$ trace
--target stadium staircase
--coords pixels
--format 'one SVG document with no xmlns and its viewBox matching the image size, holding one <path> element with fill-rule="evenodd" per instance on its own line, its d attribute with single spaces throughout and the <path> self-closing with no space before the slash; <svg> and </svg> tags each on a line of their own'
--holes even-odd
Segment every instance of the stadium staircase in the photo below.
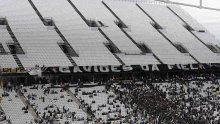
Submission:
<svg viewBox="0 0 220 124">
<path fill-rule="evenodd" d="M 72 58 L 73 57 L 74 57 L 78 56 L 75 51 L 74 51 L 70 45 L 64 42 L 65 43 L 58 43 L 59 46 L 65 54 L 66 56 L 73 65 L 77 65 Z M 70 52 L 71 51 L 73 52 Z"/>
<path fill-rule="evenodd" d="M 0 54 L 6 54 L 6 52 L 1 42 L 0 44 Z"/>
<path fill-rule="evenodd" d="M 16 54 L 12 54 L 12 55 L 18 66 L 19 67 L 23 67 L 23 66 L 20 60 Z"/>
<path fill-rule="evenodd" d="M 76 103 L 80 106 L 82 107 L 83 106 L 79 100 L 73 93 L 72 91 L 68 89 L 67 91 L 66 89 L 66 91 L 74 101 Z M 92 115 L 89 113 L 88 112 L 86 108 L 82 108 L 82 109 L 87 115 L 91 117 Z M 96 123 L 97 124 L 103 124 L 99 121 L 97 121 L 99 120 L 95 117 L 93 117 L 93 118 Z"/>
<path fill-rule="evenodd" d="M 11 54 L 13 57 L 18 66 L 19 67 L 23 67 L 23 66 L 20 60 L 17 55 L 18 54 L 22 54 L 22 51 L 24 51 L 20 49 L 22 48 L 17 46 L 21 46 L 13 42 L 8 42 L 6 43 L 10 50 Z"/>
<path fill-rule="evenodd" d="M 23 67 L 23 66 L 20 60 L 17 55 L 18 54 L 25 54 L 25 53 L 18 41 L 11 28 L 8 23 L 7 19 L 5 19 L 1 21 L 5 21 L 6 28 L 9 34 L 13 41 L 14 42 L 7 42 L 7 44 L 14 59 L 19 67 Z M 1 43 L 0 46 L 0 53 L 2 53 L 6 54 L 5 50 L 2 45 Z"/>
<path fill-rule="evenodd" d="M 125 63 L 115 54 L 117 53 L 113 53 L 114 57 L 123 65 L 125 65 Z"/>
<path fill-rule="evenodd" d="M 7 120 L 7 117 L 6 120 L 0 122 L 0 124 L 13 124 Z M 4 113 L 5 115 L 4 109 L 3 111 L 2 106 L 0 106 L 0 111 Z"/>
<path fill-rule="evenodd" d="M 162 26 L 158 24 L 156 20 L 154 20 L 154 18 L 149 15 L 142 7 L 137 4 L 136 4 L 139 9 L 147 16 L 154 22 L 150 24 L 159 32 L 157 33 L 160 33 L 168 42 L 169 40 L 170 44 L 172 44 L 177 50 L 181 52 L 176 46 L 166 35 L 161 32 L 161 30 L 164 28 Z M 190 57 L 191 56 L 196 62 L 200 63 L 192 54 L 188 53 Z"/>
<path fill-rule="evenodd" d="M 125 63 L 118 57 L 116 53 L 121 53 L 121 52 L 117 47 L 107 36 L 102 30 L 99 26 L 99 25 L 94 25 L 96 26 L 97 26 L 99 32 L 107 39 L 109 43 L 104 43 L 104 44 L 114 56 L 122 65 L 125 65 Z M 72 0 L 67 0 L 72 7 L 79 15 L 88 26 L 90 27 L 95 26 L 93 25 L 91 25 L 90 21 L 85 18 L 82 14 L 71 1 Z"/>
<path fill-rule="evenodd" d="M 79 57 L 79 56 L 69 43 L 60 31 L 53 20 L 51 19 L 47 19 L 43 18 L 43 17 L 36 7 L 32 1 L 33 0 L 28 0 L 30 4 L 35 11 L 38 16 L 45 26 L 53 26 L 55 30 L 60 37 L 64 43 L 58 43 L 59 46 L 65 54 L 66 56 L 72 64 L 72 65 L 76 66 L 74 65 L 77 65 L 72 58 L 73 57 Z"/>
<path fill-rule="evenodd" d="M 59 30 L 55 24 L 54 23 L 54 28 L 55 30 L 63 41 L 65 42 L 61 44 L 58 44 L 61 48 L 70 61 L 73 65 L 77 65 L 76 64 L 72 58 L 73 57 L 79 57 L 79 56 L 69 43 L 63 35 Z"/>
<path fill-rule="evenodd" d="M 121 53 L 121 52 L 113 42 L 107 37 L 103 31 L 99 28 L 100 29 L 98 29 L 101 34 L 110 42 L 108 43 L 104 43 L 104 44 L 114 56 L 122 65 L 126 65 L 125 64 L 117 55 L 117 53 Z"/>
<path fill-rule="evenodd" d="M 125 63 L 120 59 L 121 58 L 117 56 L 117 53 L 122 53 L 117 47 L 107 36 L 100 28 L 98 29 L 101 34 L 110 42 L 108 43 L 104 43 L 104 44 L 114 56 L 122 65 L 125 65 Z"/>
<path fill-rule="evenodd" d="M 36 13 L 43 23 L 44 23 L 44 18 L 43 17 L 38 10 L 32 1 L 33 0 L 28 0 L 30 4 L 35 11 Z"/>
<path fill-rule="evenodd" d="M 14 43 L 16 50 L 16 54 L 25 54 L 24 50 L 23 50 L 18 41 L 13 32 L 8 24 L 7 24 L 6 28 L 7 26 L 7 30 L 11 37 L 14 42 Z"/>
<path fill-rule="evenodd" d="M 134 40 L 125 30 L 125 28 L 129 28 L 128 27 L 121 19 L 122 18 L 120 18 L 115 14 L 117 13 L 114 13 L 110 7 L 103 1 L 102 0 L 103 5 L 113 14 L 115 18 L 118 18 L 116 19 L 120 21 L 115 22 L 120 29 L 133 43 L 141 50 L 143 54 L 150 53 L 148 52 L 152 53 L 152 51 L 147 51 L 144 49 L 143 48 L 143 47 Z"/>
<path fill-rule="evenodd" d="M 117 55 L 117 53 L 120 53 L 120 51 L 114 44 L 110 42 L 111 43 L 104 43 L 104 44 L 108 49 L 114 56 L 122 65 L 126 65 L 125 64 Z"/>
<path fill-rule="evenodd" d="M 25 106 L 28 106 L 28 110 L 31 114 L 35 120 L 39 121 L 40 119 L 37 115 L 33 107 L 26 98 L 20 90 L 18 90 L 17 93 L 18 96 Z"/>
<path fill-rule="evenodd" d="M 198 37 L 198 36 L 193 33 L 193 31 L 195 31 L 187 22 L 174 11 L 168 6 L 167 8 L 175 15 L 181 20 L 183 21 L 185 25 L 184 26 L 192 35 L 204 45 L 213 52 L 216 53 L 220 53 L 220 49 L 216 46 L 209 44 L 205 44 L 207 43 L 203 42 L 203 40 Z M 205 32 L 207 31 L 203 30 L 198 30 L 198 32 L 206 33 Z"/>
<path fill-rule="evenodd" d="M 120 19 L 118 15 L 117 17 L 117 14 L 113 12 L 111 8 L 103 1 L 102 0 L 103 5 L 113 14 L 115 18 L 117 18 L 118 21 L 116 22 L 118 27 L 119 27 L 122 32 L 135 44 L 141 51 L 143 55 L 149 54 L 149 53 L 153 55 L 155 59 L 162 64 L 164 63 L 158 58 L 160 57 L 158 57 L 152 52 L 153 51 L 149 49 L 146 45 L 139 43 L 136 42 L 126 31 L 127 28 L 128 30 L 128 26 L 121 20 L 121 17 Z"/>
</svg>

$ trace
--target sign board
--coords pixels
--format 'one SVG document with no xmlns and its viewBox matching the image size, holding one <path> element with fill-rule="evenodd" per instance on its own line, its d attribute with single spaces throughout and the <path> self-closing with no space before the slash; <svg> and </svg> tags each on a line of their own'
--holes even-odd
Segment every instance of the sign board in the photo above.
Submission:
<svg viewBox="0 0 220 124">
<path fill-rule="evenodd" d="M 140 71 L 147 72 L 162 72 L 167 71 L 165 72 L 176 71 L 187 71 L 206 70 L 213 70 L 220 71 L 220 65 L 219 63 L 215 64 L 214 63 L 210 64 L 158 64 L 138 65 L 117 65 L 97 66 L 76 66 L 56 67 L 44 67 L 24 68 L 0 68 L 0 70 L 2 74 L 21 73 L 27 73 L 31 75 L 35 75 L 48 74 L 65 74 L 84 73 L 111 73 L 130 72 Z"/>
</svg>

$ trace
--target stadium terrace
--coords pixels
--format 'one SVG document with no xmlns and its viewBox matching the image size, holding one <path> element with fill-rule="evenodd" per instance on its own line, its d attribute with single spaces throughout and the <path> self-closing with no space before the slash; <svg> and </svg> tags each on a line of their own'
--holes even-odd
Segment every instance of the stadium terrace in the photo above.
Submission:
<svg viewBox="0 0 220 124">
<path fill-rule="evenodd" d="M 220 40 L 216 38 L 201 24 L 179 6 L 170 4 L 154 4 L 140 1 L 106 0 L 0 0 L 0 104 L 0 124 L 220 124 Z"/>
</svg>

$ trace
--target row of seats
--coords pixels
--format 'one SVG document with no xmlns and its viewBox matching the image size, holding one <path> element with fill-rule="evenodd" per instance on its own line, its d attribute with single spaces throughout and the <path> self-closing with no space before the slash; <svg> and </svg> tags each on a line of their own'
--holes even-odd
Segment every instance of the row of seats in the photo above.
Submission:
<svg viewBox="0 0 220 124">
<path fill-rule="evenodd" d="M 6 28 L 6 26 L 1 26 L 0 29 L 0 35 L 1 39 L 0 37 L 0 42 L 2 45 L 6 53 L 10 53 L 10 51 L 7 45 L 8 42 L 13 42 Z M 7 68 L 11 67 L 14 68 L 18 66 L 15 61 L 12 55 L 8 54 L 3 54 L 5 55 L 0 55 L 0 67 L 7 67 L 5 68 L 9 67 Z"/>
<path fill-rule="evenodd" d="M 71 123 L 72 124 L 84 124 L 84 122 L 87 122 L 87 118 L 87 114 L 81 109 L 80 109 L 79 105 L 72 100 L 72 99 L 63 89 L 59 88 L 47 88 L 51 85 L 36 85 L 34 86 L 28 86 L 23 88 L 25 97 L 29 100 L 31 104 L 34 108 L 38 116 L 38 117 L 42 118 L 44 123 L 52 121 L 54 122 L 58 122 L 61 124 Z M 92 123 L 92 121 L 88 121 L 88 123 Z"/>
<path fill-rule="evenodd" d="M 97 119 L 104 123 L 126 123 L 126 119 L 132 111 L 132 110 L 118 99 L 116 94 L 114 92 L 106 90 L 105 86 L 94 86 L 96 87 L 80 88 L 72 88 L 70 89 L 82 103 L 83 104 L 84 104 L 91 108 L 92 113 L 94 114 Z"/>
<path fill-rule="evenodd" d="M 42 1 L 40 0 L 33 0 L 33 2 L 38 9 L 41 14 L 45 17 L 50 17 L 54 20 L 56 25 L 73 48 L 79 55 L 79 57 L 72 57 L 76 64 L 84 66 L 85 65 L 116 65 L 120 64 L 117 60 L 104 45 L 103 43 L 107 41 L 98 31 L 92 31 L 86 24 L 79 15 L 74 9 L 67 1 L 57 0 L 51 3 L 51 1 L 49 0 Z"/>
<path fill-rule="evenodd" d="M 201 63 L 218 63 L 220 58 L 219 58 L 218 54 L 212 52 L 205 44 L 219 45 L 219 41 L 212 36 L 209 32 L 189 15 L 180 8 L 175 6 L 170 6 L 128 2 L 124 2 L 107 0 L 103 2 L 98 0 L 94 1 L 90 4 L 84 4 L 92 1 L 85 0 L 70 0 L 66 1 L 60 0 L 55 0 L 52 4 L 50 0 L 32 0 L 37 10 L 35 10 L 28 0 L 21 3 L 19 0 L 6 0 L 2 3 L 0 3 L 0 16 L 6 17 L 8 23 L 19 42 L 22 48 L 25 52 L 25 55 L 17 55 L 24 67 L 34 67 L 35 65 L 46 66 L 70 66 L 72 65 L 68 58 L 57 44 L 59 42 L 63 42 L 55 30 L 44 25 L 42 21 L 36 12 L 39 11 L 43 18 L 51 18 L 54 22 L 56 26 L 79 56 L 80 57 L 71 57 L 78 66 L 99 65 L 119 65 L 120 63 L 108 49 L 104 44 L 109 42 L 113 44 L 119 49 L 120 53 L 114 54 L 117 56 L 127 65 L 145 64 L 157 64 L 161 63 L 170 64 L 176 64 L 197 63 L 198 61 Z M 0 59 L 3 61 L 0 66 L 5 67 L 16 67 L 16 63 L 11 55 L 0 55 Z M 0 28 L 2 38 L 0 41 L 5 49 L 9 52 L 6 42 L 13 41 L 4 26 Z M 87 25 L 87 20 L 99 21 L 104 25 L 95 30 Z M 142 52 L 138 45 L 140 43 L 145 44 L 152 52 L 152 54 L 141 54 Z M 188 50 L 190 54 L 185 54 L 178 51 L 174 44 L 181 44 Z M 117 26 L 116 22 L 123 22 L 127 27 L 121 28 Z M 193 31 L 188 31 L 183 25 L 188 25 L 194 29 Z M 162 28 L 160 29 L 156 29 L 152 26 L 156 23 Z M 11 59 L 7 61 L 3 60 L 6 56 Z"/>
<path fill-rule="evenodd" d="M 152 25 L 152 20 L 139 9 L 138 6 L 132 3 L 126 2 L 122 4 L 126 7 L 120 7 L 121 5 L 116 2 L 110 1 L 105 1 L 105 4 L 112 9 L 113 12 L 120 17 L 120 18 L 126 25 L 130 25 L 132 31 L 127 31 L 128 34 L 138 43 L 142 43 L 147 44 L 154 54 L 164 63 L 174 64 L 177 63 L 195 63 L 195 59 L 194 61 L 190 56 L 186 56 L 178 51 L 175 47 L 158 32 Z M 159 29 L 162 30 L 164 29 Z"/>
<path fill-rule="evenodd" d="M 189 32 L 184 26 L 184 22 L 179 18 L 171 11 L 167 8 L 167 6 L 160 5 L 142 4 L 137 4 L 147 13 L 157 22 L 163 27 L 166 27 L 161 31 L 174 43 L 180 43 L 184 45 L 189 51 L 189 53 L 196 58 L 199 62 L 204 63 L 218 63 L 219 61 L 219 57 L 218 55 L 214 53 L 209 49 L 200 41 Z"/>
<path fill-rule="evenodd" d="M 8 92 L 3 90 L 4 89 L 0 89 L 0 94 L 4 94 L 6 93 L 9 95 L 4 97 L 3 98 L 1 104 L 1 106 L 3 110 L 5 113 L 7 119 L 13 124 L 18 124 L 16 123 L 23 124 L 33 124 L 35 123 L 34 120 L 33 116 L 28 112 L 23 112 L 25 111 L 21 109 L 25 106 L 21 100 L 18 96 L 16 92 L 13 90 Z"/>
<path fill-rule="evenodd" d="M 33 67 L 37 64 L 41 66 L 45 65 L 46 66 L 70 66 L 72 65 L 68 59 L 62 51 L 57 44 L 58 41 L 61 41 L 61 39 L 56 33 L 54 30 L 47 30 L 47 29 L 43 24 L 27 0 L 23 2 L 18 1 L 14 0 L 7 0 L 0 4 L 1 7 L 0 11 L 0 15 L 7 18 L 8 23 L 24 51 L 25 51 L 25 55 L 18 55 L 19 58 L 24 67 Z"/>
</svg>

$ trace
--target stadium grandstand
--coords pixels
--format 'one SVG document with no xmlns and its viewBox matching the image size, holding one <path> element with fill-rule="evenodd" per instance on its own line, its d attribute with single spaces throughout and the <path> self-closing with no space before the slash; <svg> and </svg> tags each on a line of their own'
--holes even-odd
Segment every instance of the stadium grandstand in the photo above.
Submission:
<svg viewBox="0 0 220 124">
<path fill-rule="evenodd" d="M 218 8 L 204 7 L 201 0 L 199 6 L 165 0 L 69 0 L 0 0 L 0 115 L 0 124 L 220 124 L 220 41 L 179 5 L 194 7 L 219 12 Z"/>
</svg>

